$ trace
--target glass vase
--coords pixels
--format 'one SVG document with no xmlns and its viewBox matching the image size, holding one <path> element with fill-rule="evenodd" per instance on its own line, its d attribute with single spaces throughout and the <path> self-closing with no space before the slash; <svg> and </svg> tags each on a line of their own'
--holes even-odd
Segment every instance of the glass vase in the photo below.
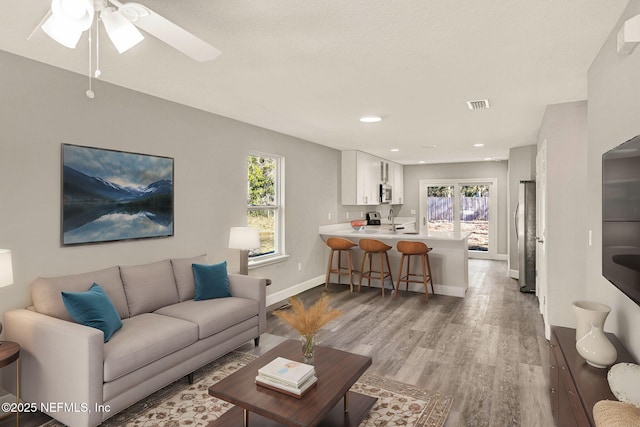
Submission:
<svg viewBox="0 0 640 427">
<path fill-rule="evenodd" d="M 304 363 L 313 364 L 314 360 L 315 336 L 315 334 L 305 335 L 301 336 L 302 351 Z"/>
</svg>

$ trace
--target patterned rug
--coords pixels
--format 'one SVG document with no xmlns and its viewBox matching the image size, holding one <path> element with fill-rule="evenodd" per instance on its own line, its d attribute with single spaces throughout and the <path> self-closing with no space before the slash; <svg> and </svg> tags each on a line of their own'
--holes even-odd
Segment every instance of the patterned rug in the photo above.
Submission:
<svg viewBox="0 0 640 427">
<path fill-rule="evenodd" d="M 232 407 L 230 403 L 211 397 L 208 393 L 209 386 L 236 371 L 253 360 L 255 356 L 238 352 L 232 352 L 195 372 L 194 383 L 189 386 L 185 378 L 171 384 L 105 421 L 101 427 L 204 427 Z M 442 427 L 453 403 L 451 397 L 379 377 L 364 374 L 351 390 L 379 398 L 359 427 L 404 426 L 427 427 Z M 64 427 L 55 421 L 50 421 L 42 427 Z"/>
</svg>

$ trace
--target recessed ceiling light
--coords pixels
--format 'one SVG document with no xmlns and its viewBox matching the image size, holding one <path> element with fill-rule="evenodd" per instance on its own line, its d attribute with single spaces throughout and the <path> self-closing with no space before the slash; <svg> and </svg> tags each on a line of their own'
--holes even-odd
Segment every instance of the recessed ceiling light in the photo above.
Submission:
<svg viewBox="0 0 640 427">
<path fill-rule="evenodd" d="M 485 161 L 489 161 L 494 160 L 492 158 L 488 157 L 484 158 Z"/>
<path fill-rule="evenodd" d="M 401 151 L 397 148 L 393 148 L 389 151 L 394 152 L 398 152 Z"/>
<path fill-rule="evenodd" d="M 427 161 L 422 160 L 417 163 L 421 164 L 425 164 L 426 162 Z"/>
<path fill-rule="evenodd" d="M 475 147 L 482 147 L 485 145 L 482 143 L 477 143 L 472 145 Z"/>
<path fill-rule="evenodd" d="M 435 148 L 438 146 L 434 145 L 425 145 L 420 148 L 429 149 Z"/>
<path fill-rule="evenodd" d="M 377 123 L 381 121 L 382 119 L 382 117 L 375 115 L 367 115 L 369 116 L 364 116 L 360 118 L 360 122 L 365 123 Z"/>
</svg>

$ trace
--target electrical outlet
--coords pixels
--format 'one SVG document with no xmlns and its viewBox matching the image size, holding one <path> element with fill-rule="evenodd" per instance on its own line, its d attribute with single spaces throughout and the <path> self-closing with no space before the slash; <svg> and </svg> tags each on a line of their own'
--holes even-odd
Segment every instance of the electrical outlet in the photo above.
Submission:
<svg viewBox="0 0 640 427">
<path fill-rule="evenodd" d="M 411 209 L 410 211 L 411 215 L 415 215 L 416 213 L 416 209 Z"/>
<path fill-rule="evenodd" d="M 298 263 L 298 271 L 302 271 L 302 263 Z"/>
<path fill-rule="evenodd" d="M 349 219 L 349 212 L 346 212 L 346 219 Z"/>
<path fill-rule="evenodd" d="M 364 216 L 363 211 L 360 211 L 360 218 L 363 218 Z"/>
<path fill-rule="evenodd" d="M 328 216 L 328 220 L 331 220 L 332 215 L 331 214 L 329 211 Z"/>
<path fill-rule="evenodd" d="M 588 233 L 588 244 L 591 248 L 592 244 L 592 230 L 589 230 Z"/>
</svg>

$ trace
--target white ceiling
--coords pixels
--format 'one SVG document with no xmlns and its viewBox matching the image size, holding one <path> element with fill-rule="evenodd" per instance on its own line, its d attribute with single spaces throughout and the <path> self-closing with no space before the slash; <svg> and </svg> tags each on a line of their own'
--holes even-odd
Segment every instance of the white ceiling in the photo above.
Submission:
<svg viewBox="0 0 640 427">
<path fill-rule="evenodd" d="M 629 0 L 329 0 L 137 0 L 223 51 L 213 62 L 198 63 L 148 35 L 142 43 L 119 56 L 105 35 L 100 38 L 100 64 L 104 81 L 339 149 L 358 149 L 405 164 L 507 159 L 509 147 L 535 144 L 545 105 L 587 99 L 587 70 L 625 8 Z M 88 74 L 88 44 L 85 36 L 75 51 L 59 45 L 38 29 L 29 42 L 27 38 L 49 8 L 50 0 L 0 0 L 0 49 L 75 72 Z M 468 110 L 466 100 L 489 98 L 492 106 L 487 110 Z M 377 114 L 385 118 L 380 124 L 361 124 L 360 115 Z M 473 148 L 475 143 L 484 143 L 484 148 Z"/>
</svg>

